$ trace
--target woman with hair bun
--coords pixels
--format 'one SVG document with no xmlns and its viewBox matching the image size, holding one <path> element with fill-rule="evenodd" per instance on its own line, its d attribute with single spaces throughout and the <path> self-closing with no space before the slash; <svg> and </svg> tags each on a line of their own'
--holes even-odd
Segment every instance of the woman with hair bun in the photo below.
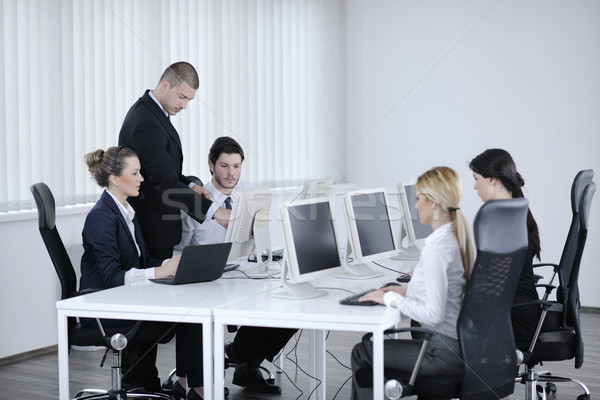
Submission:
<svg viewBox="0 0 600 400">
<path fill-rule="evenodd" d="M 80 289 L 106 289 L 130 284 L 152 278 L 174 275 L 178 266 L 180 255 L 165 261 L 149 257 L 134 211 L 127 201 L 128 197 L 139 196 L 140 183 L 144 180 L 140 172 L 140 163 L 136 154 L 129 148 L 119 146 L 86 154 L 85 159 L 89 171 L 99 186 L 106 189 L 86 217 L 82 234 L 84 251 L 81 261 Z M 172 323 L 144 321 L 138 331 L 134 340 L 128 345 L 123 354 L 123 383 L 127 386 L 143 386 L 147 391 L 154 392 L 162 391 L 156 365 L 157 343 L 168 343 L 173 337 L 175 332 Z M 134 321 L 110 320 L 101 320 L 104 327 L 133 325 Z M 82 325 L 91 327 L 98 325 L 94 319 L 81 318 Z"/>
<path fill-rule="evenodd" d="M 511 155 L 505 150 L 496 148 L 486 150 L 477 156 L 470 162 L 469 166 L 472 171 L 475 181 L 474 188 L 483 202 L 495 199 L 507 199 L 524 197 L 522 189 L 524 185 L 524 180 L 518 171 Z M 527 223 L 529 244 L 525 262 L 523 266 L 513 304 L 520 304 L 540 300 L 536 289 L 532 264 L 534 257 L 540 258 L 541 249 L 538 226 L 530 210 L 528 210 Z M 513 329 L 516 343 L 529 343 L 533 338 L 541 313 L 540 307 L 534 304 L 523 306 L 513 307 L 511 313 Z"/>
</svg>

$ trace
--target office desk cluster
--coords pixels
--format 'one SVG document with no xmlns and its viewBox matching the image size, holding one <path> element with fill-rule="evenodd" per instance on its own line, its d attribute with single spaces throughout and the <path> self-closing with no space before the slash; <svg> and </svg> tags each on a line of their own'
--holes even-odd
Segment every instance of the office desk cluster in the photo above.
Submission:
<svg viewBox="0 0 600 400">
<path fill-rule="evenodd" d="M 321 382 L 315 393 L 317 399 L 326 399 L 325 369 L 325 331 L 332 330 L 364 332 L 372 332 L 374 340 L 374 382 L 383 382 L 383 331 L 399 323 L 401 319 L 399 312 L 379 306 L 369 307 L 339 305 L 339 300 L 349 295 L 348 291 L 329 289 L 329 295 L 307 300 L 295 300 L 272 298 L 272 292 L 281 286 L 280 280 L 236 278 L 242 276 L 239 272 L 233 271 L 225 274 L 221 279 L 211 282 L 182 285 L 163 285 L 150 282 L 128 286 L 123 286 L 57 302 L 58 327 L 59 392 L 61 400 L 69 399 L 68 332 L 67 317 L 93 317 L 119 319 L 193 323 L 203 324 L 203 334 L 205 399 L 224 399 L 224 331 L 226 325 L 238 325 L 310 329 L 310 362 L 309 369 L 312 376 L 316 376 Z M 351 280 L 332 277 L 312 282 L 315 287 L 340 288 L 355 292 L 377 287 L 396 278 L 398 272 L 386 271 L 383 277 L 365 280 Z M 395 261 L 393 268 L 398 271 L 412 270 L 412 264 Z M 383 398 L 383 386 L 376 385 L 373 398 Z M 316 382 L 311 380 L 311 391 L 317 386 Z"/>
</svg>

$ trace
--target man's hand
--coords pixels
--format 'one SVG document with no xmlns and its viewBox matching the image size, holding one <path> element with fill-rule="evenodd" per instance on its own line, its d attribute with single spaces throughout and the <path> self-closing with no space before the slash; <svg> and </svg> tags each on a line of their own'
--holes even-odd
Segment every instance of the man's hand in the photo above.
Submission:
<svg viewBox="0 0 600 400">
<path fill-rule="evenodd" d="M 194 185 L 193 187 L 192 185 L 192 190 L 201 195 L 202 195 L 208 199 L 214 201 L 211 194 L 209 190 L 203 187 L 198 185 Z"/>
<path fill-rule="evenodd" d="M 214 219 L 222 226 L 226 228 L 228 227 L 229 219 L 230 221 L 231 210 L 228 210 L 224 208 L 220 207 L 221 208 L 218 208 L 214 215 Z"/>
</svg>

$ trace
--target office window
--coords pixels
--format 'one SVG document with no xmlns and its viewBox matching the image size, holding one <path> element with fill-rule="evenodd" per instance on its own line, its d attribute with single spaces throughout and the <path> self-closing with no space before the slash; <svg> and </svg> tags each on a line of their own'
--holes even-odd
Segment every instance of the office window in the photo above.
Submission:
<svg viewBox="0 0 600 400">
<path fill-rule="evenodd" d="M 184 149 L 184 171 L 208 181 L 207 152 L 213 140 L 220 135 L 233 136 L 246 150 L 243 178 L 258 184 L 289 185 L 311 178 L 328 176 L 338 180 L 343 177 L 344 163 L 337 150 L 344 139 L 344 10 L 342 1 L 297 0 L 293 1 L 222 1 L 116 0 L 94 1 L 72 0 L 6 0 L 1 3 L 0 42 L 2 57 L 0 64 L 0 184 L 0 212 L 34 208 L 28 186 L 42 180 L 51 187 L 59 205 L 94 202 L 100 191 L 90 178 L 83 160 L 84 153 L 116 144 L 121 123 L 128 109 L 147 88 L 154 88 L 163 70 L 174 61 L 190 61 L 200 73 L 200 86 L 195 99 L 186 110 L 172 119 L 181 136 Z"/>
</svg>

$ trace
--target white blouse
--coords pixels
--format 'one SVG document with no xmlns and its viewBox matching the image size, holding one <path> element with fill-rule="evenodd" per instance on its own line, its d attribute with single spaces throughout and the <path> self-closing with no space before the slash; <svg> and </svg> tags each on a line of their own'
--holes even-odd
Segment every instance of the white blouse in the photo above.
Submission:
<svg viewBox="0 0 600 400">
<path fill-rule="evenodd" d="M 387 306 L 399 309 L 402 313 L 410 318 L 419 322 L 422 326 L 452 338 L 457 339 L 456 325 L 462 301 L 463 291 L 466 282 L 459 244 L 454 232 L 453 223 L 449 223 L 440 227 L 427 237 L 421 253 L 420 261 L 415 267 L 410 281 L 405 296 L 389 291 L 384 296 L 384 301 Z"/>
</svg>

